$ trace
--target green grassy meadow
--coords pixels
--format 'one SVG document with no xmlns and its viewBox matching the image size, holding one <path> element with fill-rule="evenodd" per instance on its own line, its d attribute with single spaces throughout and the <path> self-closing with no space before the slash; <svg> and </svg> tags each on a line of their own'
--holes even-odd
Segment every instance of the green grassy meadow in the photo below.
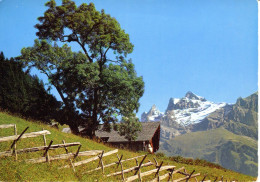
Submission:
<svg viewBox="0 0 260 182">
<path fill-rule="evenodd" d="M 87 171 L 96 168 L 98 165 L 98 160 L 76 167 L 76 171 L 75 174 L 71 168 L 65 169 L 60 169 L 58 168 L 69 164 L 68 160 L 51 161 L 50 163 L 30 164 L 26 163 L 24 160 L 41 157 L 45 151 L 39 151 L 39 152 L 19 154 L 18 157 L 18 161 L 14 161 L 15 157 L 0 157 L 0 181 L 120 181 L 122 176 L 111 177 L 107 178 L 105 175 L 121 170 L 120 168 L 115 165 L 112 167 L 105 168 L 105 174 L 103 176 L 100 170 L 87 174 L 83 174 Z M 116 149 L 115 148 L 82 137 L 64 133 L 60 131 L 62 127 L 58 129 L 36 122 L 31 122 L 8 114 L 0 111 L 0 124 L 17 124 L 18 134 L 20 134 L 28 125 L 29 127 L 26 133 L 38 131 L 42 130 L 43 128 L 50 131 L 52 135 L 46 135 L 47 141 L 47 145 L 52 139 L 54 144 L 61 144 L 64 139 L 66 143 L 75 142 L 80 142 L 82 146 L 80 151 L 93 150 L 103 150 L 106 152 Z M 176 162 L 175 160 L 159 153 L 160 154 L 149 154 L 144 162 L 150 161 L 154 162 L 153 158 L 156 157 L 159 164 L 162 160 L 165 165 L 173 165 L 177 168 L 184 167 L 189 173 L 195 170 L 194 174 L 198 173 L 202 174 L 196 179 L 201 180 L 205 175 L 209 175 L 205 180 L 215 180 L 217 176 L 220 181 L 222 175 L 224 180 L 231 181 L 231 180 L 242 181 L 256 181 L 255 177 L 245 175 L 222 168 L 214 167 L 214 165 L 210 165 L 202 162 L 195 165 L 191 163 Z M 38 136 L 40 137 L 21 139 L 17 144 L 17 149 L 28 148 L 39 146 L 43 146 L 43 136 Z M 122 150 L 120 149 L 118 153 L 119 156 L 123 155 L 123 159 L 134 157 L 139 155 L 148 154 L 143 152 L 133 152 L 126 150 Z M 104 165 L 118 161 L 116 154 L 112 154 L 103 158 Z M 13 135 L 13 128 L 9 128 L 7 129 L 0 129 L 0 137 Z M 0 142 L 0 152 L 10 150 L 11 142 Z M 51 150 L 49 152 L 50 156 L 61 154 L 65 154 L 65 151 L 62 147 L 61 149 Z M 124 169 L 132 167 L 136 165 L 136 163 L 133 159 L 132 161 L 124 162 L 123 165 Z M 153 166 L 140 169 L 143 172 L 156 168 Z M 77 147 L 68 147 L 69 152 L 77 152 Z M 154 174 L 148 177 L 144 177 L 143 180 L 148 181 L 154 178 Z M 91 157 L 79 157 L 74 161 L 80 161 Z M 174 175 L 174 180 L 185 176 L 178 174 Z M 125 177 L 133 176 L 133 172 L 125 174 Z M 162 175 L 167 171 L 163 171 L 159 173 Z M 137 159 L 140 163 L 141 158 Z M 195 181 L 193 178 L 191 181 Z"/>
</svg>

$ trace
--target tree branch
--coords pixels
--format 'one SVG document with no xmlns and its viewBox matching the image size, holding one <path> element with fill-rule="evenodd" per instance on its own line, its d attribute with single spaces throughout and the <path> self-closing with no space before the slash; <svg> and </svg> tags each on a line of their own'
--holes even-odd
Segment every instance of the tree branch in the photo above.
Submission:
<svg viewBox="0 0 260 182">
<path fill-rule="evenodd" d="M 75 35 L 76 37 L 76 39 L 72 39 L 71 41 L 75 41 L 80 45 L 83 50 L 85 54 L 88 58 L 91 63 L 93 62 L 93 61 L 89 55 L 84 45 L 86 43 L 81 43 L 78 36 L 74 31 L 73 33 L 69 35 L 65 35 L 59 38 L 61 42 L 71 42 L 68 40 L 64 40 L 65 37 L 70 38 L 68 37 L 72 38 L 72 35 Z"/>
<path fill-rule="evenodd" d="M 100 66 L 102 66 L 104 64 L 103 61 L 104 63 L 103 59 L 102 48 L 101 44 L 100 47 L 99 51 L 101 56 L 100 61 L 101 62 Z"/>
<path fill-rule="evenodd" d="M 111 47 L 112 42 L 111 41 L 107 49 L 104 54 L 104 56 L 105 58 L 108 51 Z"/>
<path fill-rule="evenodd" d="M 108 61 L 116 63 L 121 63 L 118 61 L 110 60 L 110 58 Z"/>
<path fill-rule="evenodd" d="M 84 45 L 86 43 L 82 42 L 84 43 L 81 43 L 76 33 L 74 33 L 77 38 L 76 42 L 81 46 L 84 52 L 88 58 L 91 63 L 93 63 L 93 59 L 91 59 Z"/>
<path fill-rule="evenodd" d="M 91 29 L 87 32 L 85 36 L 88 37 L 88 35 L 92 32 L 94 28 L 100 24 L 101 24 L 100 20 L 99 22 L 93 25 Z M 84 39 L 83 44 L 85 44 L 86 40 L 85 41 Z"/>
<path fill-rule="evenodd" d="M 55 80 L 55 84 L 53 83 L 52 85 L 55 87 L 59 94 L 62 100 L 67 107 L 68 105 L 68 103 L 65 97 L 64 97 L 62 92 L 58 85 L 58 84 Z M 43 69 L 38 69 L 41 70 L 49 79 L 50 77 L 50 75 Z"/>
</svg>

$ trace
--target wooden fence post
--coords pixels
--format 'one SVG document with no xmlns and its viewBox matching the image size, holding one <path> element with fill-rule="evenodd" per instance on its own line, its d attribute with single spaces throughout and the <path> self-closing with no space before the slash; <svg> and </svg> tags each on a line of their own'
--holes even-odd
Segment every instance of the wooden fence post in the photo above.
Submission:
<svg viewBox="0 0 260 182">
<path fill-rule="evenodd" d="M 173 180 L 172 175 L 173 177 L 174 167 L 169 174 L 169 178 L 168 181 L 170 181 L 170 178 L 172 182 Z"/>
<path fill-rule="evenodd" d="M 118 167 L 119 166 L 121 161 L 123 157 L 123 155 L 121 155 L 120 159 L 117 153 L 117 157 L 119 161 L 117 163 L 117 169 Z"/>
<path fill-rule="evenodd" d="M 98 156 L 100 160 L 99 161 L 98 168 L 101 164 L 102 174 L 104 174 L 104 166 L 102 158 L 103 158 L 104 151 L 102 151 L 101 155 Z"/>
<path fill-rule="evenodd" d="M 19 136 L 19 137 L 14 140 L 10 148 L 11 148 L 11 154 L 12 152 L 12 147 L 13 149 L 13 154 L 15 154 L 15 160 L 17 160 L 18 156 L 17 155 L 16 144 L 22 136 L 28 129 L 30 127 L 25 128 L 25 129 Z M 16 137 L 17 135 L 16 124 L 15 126 L 14 124 L 14 131 Z"/>
<path fill-rule="evenodd" d="M 18 158 L 16 148 L 16 142 L 14 146 L 15 160 L 19 159 Z M 17 128 L 15 123 L 14 125 L 14 135 L 18 136 L 17 135 Z"/>
<path fill-rule="evenodd" d="M 73 160 L 75 160 L 79 153 L 80 149 L 82 145 L 80 144 L 75 155 Z"/>
<path fill-rule="evenodd" d="M 187 169 L 182 170 L 184 171 L 184 175 L 189 176 L 189 175 L 186 170 Z"/>
<path fill-rule="evenodd" d="M 206 174 L 202 180 L 202 182 L 206 179 L 207 175 Z"/>
<path fill-rule="evenodd" d="M 158 167 L 158 163 L 155 157 L 153 158 L 155 162 L 155 167 L 157 168 Z"/>
<path fill-rule="evenodd" d="M 68 154 L 69 153 L 67 147 L 66 148 L 65 143 L 66 145 L 65 140 L 62 140 L 62 141 L 64 145 L 65 152 Z"/>
<path fill-rule="evenodd" d="M 134 175 L 136 175 L 140 169 L 142 164 L 147 156 L 146 154 L 140 163 L 137 170 Z"/>
<path fill-rule="evenodd" d="M 67 147 L 65 145 L 65 140 L 62 141 L 64 145 L 64 148 L 67 154 L 69 153 Z M 74 172 L 75 172 L 75 168 L 71 159 L 70 157 L 69 160 Z"/>
<path fill-rule="evenodd" d="M 43 135 L 44 145 L 45 146 L 47 146 L 47 142 L 45 134 Z M 49 163 L 49 153 L 47 152 L 46 162 L 47 160 Z M 44 128 L 41 129 L 44 131 Z"/>
<path fill-rule="evenodd" d="M 121 161 L 123 157 L 123 155 L 121 155 L 120 159 L 117 153 L 117 157 L 119 161 L 118 164 L 119 165 L 120 163 L 121 167 L 122 179 L 124 182 L 125 180 L 124 175 L 124 171 L 122 162 Z"/>
<path fill-rule="evenodd" d="M 171 181 L 173 181 L 173 177 L 172 179 L 173 174 L 175 174 L 184 169 L 186 168 L 182 167 L 176 170 L 173 169 L 175 168 L 172 169 L 169 175 L 169 178 L 168 180 L 169 182 L 171 178 Z"/>
<path fill-rule="evenodd" d="M 214 181 L 215 182 L 217 181 L 218 177 L 216 177 Z"/>
<path fill-rule="evenodd" d="M 49 144 L 44 153 L 43 156 L 44 158 L 46 155 L 46 161 L 49 162 L 50 162 L 49 159 L 48 151 L 50 148 L 53 142 L 52 139 L 50 143 L 51 144 Z"/>
<path fill-rule="evenodd" d="M 136 171 L 137 173 L 138 171 L 138 177 L 140 182 L 142 182 L 141 174 L 141 170 L 138 168 L 140 167 L 138 167 Z M 137 158 L 136 161 L 136 165 L 139 166 L 139 164 Z"/>
<path fill-rule="evenodd" d="M 160 179 L 159 172 L 162 166 L 163 162 L 163 160 L 158 168 L 157 173 L 156 171 L 155 178 L 157 175 L 158 179 L 157 177 L 158 181 L 159 182 L 160 182 Z"/>
<path fill-rule="evenodd" d="M 194 169 L 192 172 L 186 180 L 186 182 L 189 182 L 187 181 L 191 178 L 192 174 L 196 171 Z"/>
<path fill-rule="evenodd" d="M 27 127 L 19 136 L 18 138 L 14 140 L 10 148 L 12 149 L 16 143 L 16 142 L 20 141 L 19 140 L 22 136 L 27 130 L 29 127 Z"/>
<path fill-rule="evenodd" d="M 135 173 L 136 176 L 137 172 L 140 180 L 140 182 L 142 182 L 141 174 L 141 170 L 140 169 L 142 164 L 147 156 L 146 154 L 140 163 Z M 137 165 L 138 165 L 138 161 L 136 160 L 137 161 Z"/>
</svg>

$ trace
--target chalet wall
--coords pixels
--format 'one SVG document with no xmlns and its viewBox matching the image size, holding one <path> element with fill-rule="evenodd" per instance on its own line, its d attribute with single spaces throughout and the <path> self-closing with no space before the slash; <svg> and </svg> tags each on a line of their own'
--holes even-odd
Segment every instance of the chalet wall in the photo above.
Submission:
<svg viewBox="0 0 260 182">
<path fill-rule="evenodd" d="M 159 150 L 159 146 L 160 136 L 160 126 L 159 126 L 154 134 L 154 135 L 151 140 L 150 143 L 152 143 L 153 151 L 153 152 L 157 152 L 155 151 Z"/>
</svg>

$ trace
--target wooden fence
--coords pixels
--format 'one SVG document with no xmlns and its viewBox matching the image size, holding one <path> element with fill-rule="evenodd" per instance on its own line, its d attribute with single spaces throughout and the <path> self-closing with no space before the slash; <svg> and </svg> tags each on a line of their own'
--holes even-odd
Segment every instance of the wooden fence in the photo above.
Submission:
<svg viewBox="0 0 260 182">
<path fill-rule="evenodd" d="M 0 142 L 12 141 L 10 148 L 10 150 L 6 151 L 0 152 L 0 157 L 5 156 L 11 156 L 15 155 L 15 161 L 18 157 L 18 154 L 23 153 L 42 151 L 44 152 L 42 156 L 38 158 L 28 159 L 24 160 L 28 163 L 36 164 L 37 163 L 48 162 L 56 160 L 68 160 L 69 164 L 62 167 L 60 169 L 68 168 L 72 168 L 75 173 L 75 167 L 83 165 L 94 161 L 99 160 L 98 165 L 95 169 L 93 169 L 83 172 L 83 174 L 88 174 L 92 172 L 101 170 L 102 174 L 110 180 L 112 180 L 109 178 L 121 175 L 122 181 L 129 182 L 136 180 L 142 181 L 144 177 L 154 175 L 153 179 L 149 181 L 155 182 L 164 180 L 176 182 L 183 181 L 189 181 L 192 177 L 197 181 L 196 177 L 200 175 L 200 173 L 195 174 L 194 175 L 195 171 L 188 173 L 184 167 L 175 170 L 176 166 L 168 165 L 163 165 L 162 161 L 159 165 L 155 157 L 153 162 L 149 161 L 145 161 L 147 156 L 148 155 L 142 155 L 130 158 L 124 159 L 122 154 L 119 158 L 118 153 L 117 155 L 118 149 L 106 152 L 101 150 L 80 151 L 81 147 L 81 142 L 66 143 L 63 139 L 62 144 L 53 144 L 52 139 L 48 145 L 45 136 L 51 134 L 48 130 L 36 131 L 37 132 L 26 133 L 29 127 L 25 128 L 18 136 L 17 131 L 16 124 L 3 124 L 5 125 L 0 125 L 0 129 L 10 128 L 14 127 L 14 135 L 10 136 L 0 137 Z M 18 141 L 22 139 L 34 137 L 38 137 L 39 136 L 43 136 L 43 146 L 34 147 L 30 148 L 16 149 Z M 104 157 L 112 155 L 116 153 L 117 161 L 104 165 Z M 64 148 L 65 153 L 53 156 L 50 156 L 48 151 L 51 150 L 58 149 L 59 148 Z M 105 168 L 111 167 L 116 165 L 118 168 L 120 165 L 120 170 L 109 174 L 105 174 Z M 135 159 L 136 165 L 129 168 L 125 169 L 123 164 L 127 162 Z M 95 156 L 90 158 L 83 160 L 75 162 L 75 159 L 79 156 Z M 67 147 L 71 147 L 74 146 L 78 146 L 77 151 L 73 153 L 68 151 Z M 144 172 L 145 167 L 153 166 L 155 168 Z M 184 175 L 182 178 L 174 179 L 176 174 Z M 125 177 L 125 175 L 131 173 L 132 171 L 132 175 Z M 204 182 L 207 176 L 204 176 L 203 180 Z M 138 161 L 139 157 L 142 160 Z M 161 171 L 168 171 L 165 173 Z M 218 179 L 216 177 L 215 181 Z M 223 182 L 223 176 L 222 179 Z"/>
</svg>

